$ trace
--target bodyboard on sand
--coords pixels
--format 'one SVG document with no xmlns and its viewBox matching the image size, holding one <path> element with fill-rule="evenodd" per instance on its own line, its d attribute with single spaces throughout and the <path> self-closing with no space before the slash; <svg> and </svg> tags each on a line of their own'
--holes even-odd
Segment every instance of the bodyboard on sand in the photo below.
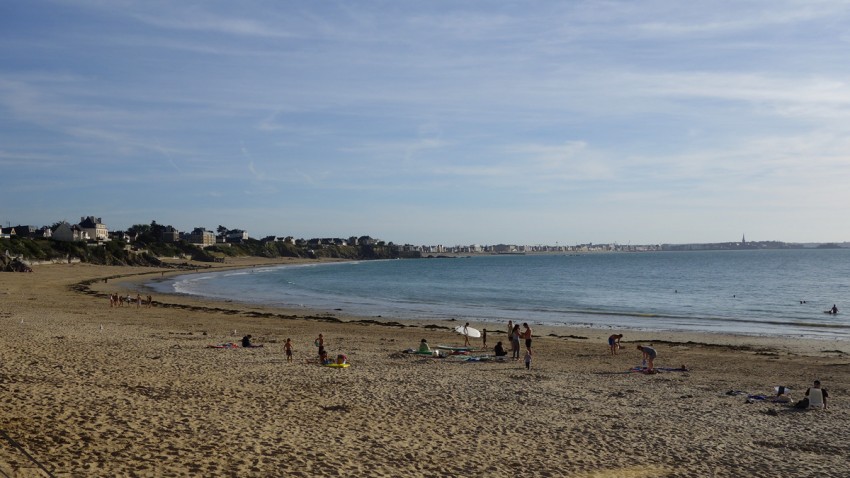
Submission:
<svg viewBox="0 0 850 478">
<path fill-rule="evenodd" d="M 348 363 L 339 364 L 337 363 L 332 363 L 330 364 L 325 364 L 323 365 L 327 367 L 340 368 L 346 368 L 350 366 L 350 364 Z"/>
</svg>

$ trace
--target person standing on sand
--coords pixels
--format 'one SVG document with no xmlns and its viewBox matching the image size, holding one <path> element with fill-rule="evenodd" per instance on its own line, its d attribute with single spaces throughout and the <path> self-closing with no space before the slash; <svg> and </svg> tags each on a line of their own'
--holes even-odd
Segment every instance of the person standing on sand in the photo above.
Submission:
<svg viewBox="0 0 850 478">
<path fill-rule="evenodd" d="M 462 332 L 463 330 L 464 340 L 464 347 L 468 347 L 470 346 L 469 337 L 469 333 L 468 329 L 470 324 L 467 322 L 463 327 Z"/>
<path fill-rule="evenodd" d="M 508 339 L 510 342 L 510 337 L 513 330 L 513 325 L 512 320 L 509 320 L 508 322 L 507 331 L 508 335 Z"/>
<path fill-rule="evenodd" d="M 620 341 L 624 334 L 615 334 L 608 337 L 608 343 L 610 350 L 611 355 L 616 355 L 620 347 Z"/>
<path fill-rule="evenodd" d="M 656 358 L 657 354 L 656 350 L 652 347 L 639 345 L 638 344 L 637 349 L 643 352 L 643 360 L 647 363 L 646 373 L 652 373 L 654 366 L 654 359 Z"/>
<path fill-rule="evenodd" d="M 529 348 L 526 352 L 524 360 L 525 361 L 525 365 L 527 370 L 530 370 L 532 359 L 532 354 Z"/>
<path fill-rule="evenodd" d="M 284 346 L 285 353 L 287 362 L 292 362 L 292 346 L 291 339 L 287 338 L 285 343 Z"/>
<path fill-rule="evenodd" d="M 511 340 L 512 354 L 512 360 L 519 360 L 520 350 L 520 335 L 519 324 L 514 325 L 510 335 Z"/>
<path fill-rule="evenodd" d="M 527 323 L 523 323 L 524 330 L 522 335 L 525 340 L 525 346 L 528 352 L 530 353 L 532 349 L 531 347 L 532 343 L 532 329 Z"/>
<path fill-rule="evenodd" d="M 484 329 L 482 329 L 482 348 L 486 349 L 487 347 L 487 332 L 486 328 Z"/>
</svg>

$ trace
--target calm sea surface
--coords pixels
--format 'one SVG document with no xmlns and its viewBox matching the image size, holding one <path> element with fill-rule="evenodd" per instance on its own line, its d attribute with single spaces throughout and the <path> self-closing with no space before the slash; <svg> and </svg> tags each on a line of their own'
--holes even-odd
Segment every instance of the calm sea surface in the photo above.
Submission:
<svg viewBox="0 0 850 478">
<path fill-rule="evenodd" d="M 572 255 L 507 255 L 444 259 L 369 261 L 276 267 L 186 275 L 148 285 L 162 292 L 179 293 L 251 303 L 333 310 L 369 317 L 457 319 L 462 320 L 503 322 L 510 319 L 543 324 L 626 328 L 648 330 L 677 330 L 778 336 L 802 336 L 850 340 L 850 250 L 798 250 L 612 253 Z M 822 312 L 836 303 L 841 312 L 835 316 Z"/>
</svg>

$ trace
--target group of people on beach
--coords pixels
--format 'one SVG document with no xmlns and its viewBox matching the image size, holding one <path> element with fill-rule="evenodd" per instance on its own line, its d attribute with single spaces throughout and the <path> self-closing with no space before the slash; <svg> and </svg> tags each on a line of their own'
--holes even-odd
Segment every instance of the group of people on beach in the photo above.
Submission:
<svg viewBox="0 0 850 478">
<path fill-rule="evenodd" d="M 336 360 L 329 359 L 324 344 L 324 339 L 323 334 L 320 333 L 314 341 L 314 346 L 317 347 L 319 363 L 324 364 L 332 363 L 343 364 L 348 362 L 348 357 L 343 354 L 338 355 Z M 283 346 L 286 362 L 293 362 L 293 344 L 291 338 L 287 338 Z M 242 348 L 260 348 L 265 346 L 262 344 L 255 344 L 253 341 L 253 337 L 250 333 L 242 337 L 241 342 Z"/>
<path fill-rule="evenodd" d="M 643 370 L 647 373 L 654 373 L 654 361 L 657 356 L 657 352 L 654 347 L 642 345 L 637 345 L 637 349 L 642 352 L 642 364 Z M 620 342 L 624 335 L 622 334 L 611 334 L 608 339 L 609 353 L 612 355 L 618 355 L 618 353 L 621 348 Z"/>
<path fill-rule="evenodd" d="M 526 350 L 524 360 L 527 369 L 530 369 L 533 355 L 532 342 L 533 332 L 531 327 L 526 323 L 521 324 L 524 329 L 520 330 L 520 324 L 514 324 L 510 319 L 507 326 L 508 338 L 511 345 L 511 359 L 517 362 L 520 358 L 520 339 L 524 340 Z M 501 348 L 503 353 L 504 351 L 500 341 L 496 348 Z M 500 351 L 493 349 L 498 357 Z"/>
<path fill-rule="evenodd" d="M 138 293 L 134 299 L 130 294 L 125 297 L 117 293 L 109 294 L 110 307 L 122 307 L 126 304 L 129 308 L 134 302 L 137 308 L 144 306 L 147 308 L 152 307 L 152 295 L 147 295 L 145 300 L 143 300 L 142 296 Z"/>
</svg>

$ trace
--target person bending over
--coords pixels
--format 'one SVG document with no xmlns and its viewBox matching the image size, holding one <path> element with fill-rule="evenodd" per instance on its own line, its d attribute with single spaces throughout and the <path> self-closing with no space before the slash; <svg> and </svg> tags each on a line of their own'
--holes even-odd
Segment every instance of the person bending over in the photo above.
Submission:
<svg viewBox="0 0 850 478">
<path fill-rule="evenodd" d="M 656 350 L 653 347 L 637 345 L 637 349 L 642 351 L 643 355 L 643 360 L 647 363 L 646 373 L 652 373 L 654 368 L 654 359 L 656 358 L 657 354 Z"/>
</svg>

